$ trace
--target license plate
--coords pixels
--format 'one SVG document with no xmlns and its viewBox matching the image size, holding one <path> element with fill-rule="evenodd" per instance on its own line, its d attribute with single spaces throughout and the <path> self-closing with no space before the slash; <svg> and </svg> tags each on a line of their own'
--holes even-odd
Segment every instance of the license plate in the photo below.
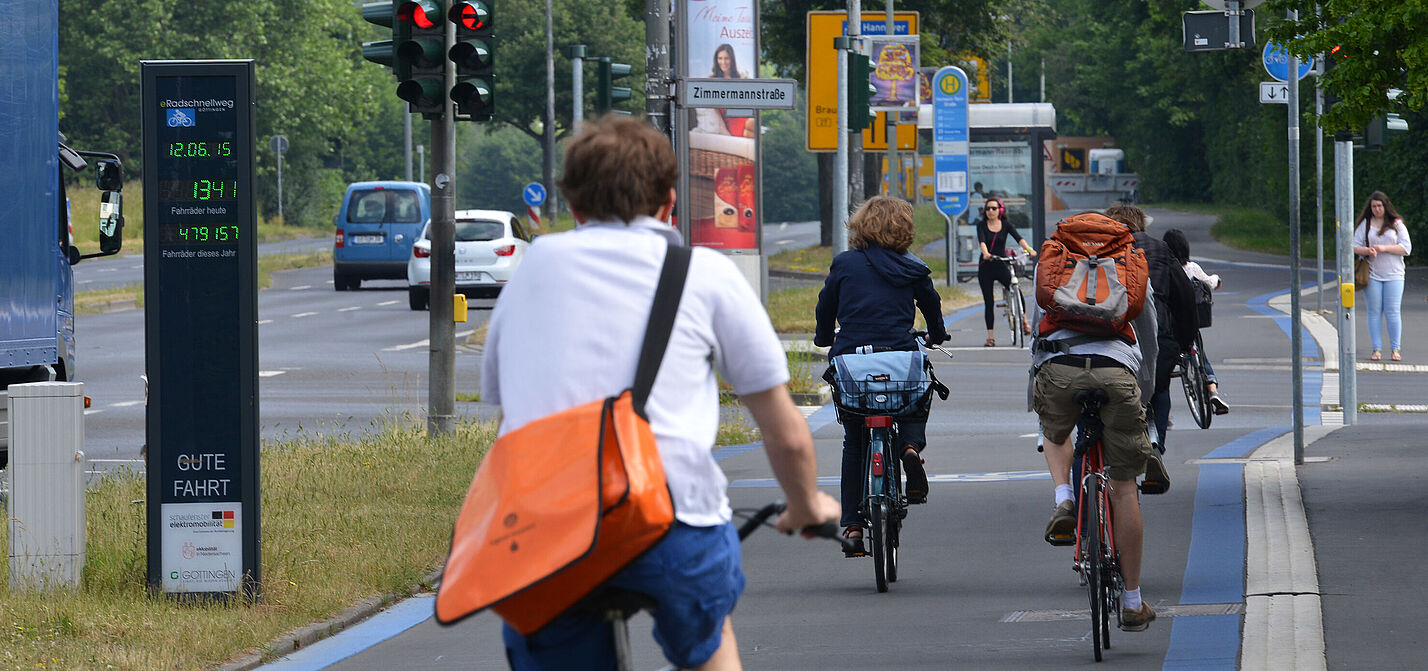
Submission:
<svg viewBox="0 0 1428 671">
<path fill-rule="evenodd" d="M 455 281 L 458 283 L 471 283 L 483 281 L 485 273 L 472 271 L 474 272 L 456 272 Z"/>
<path fill-rule="evenodd" d="M 379 244 L 383 242 L 385 236 L 378 234 L 357 234 L 352 236 L 351 242 L 354 244 Z"/>
</svg>

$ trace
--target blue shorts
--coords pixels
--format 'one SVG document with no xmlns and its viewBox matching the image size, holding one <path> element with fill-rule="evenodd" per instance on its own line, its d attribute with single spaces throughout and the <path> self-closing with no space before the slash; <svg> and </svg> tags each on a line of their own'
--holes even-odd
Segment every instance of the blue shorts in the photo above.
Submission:
<svg viewBox="0 0 1428 671">
<path fill-rule="evenodd" d="M 610 580 L 609 585 L 654 596 L 659 604 L 651 614 L 654 620 L 653 634 L 667 660 L 678 668 L 694 668 L 708 661 L 720 646 L 724 619 L 731 613 L 745 585 L 737 531 L 731 523 L 715 527 L 695 527 L 676 522 L 665 539 Z M 507 625 L 502 625 L 508 663 L 514 671 L 567 670 L 615 670 L 613 625 L 592 614 L 565 614 L 527 638 Z"/>
</svg>

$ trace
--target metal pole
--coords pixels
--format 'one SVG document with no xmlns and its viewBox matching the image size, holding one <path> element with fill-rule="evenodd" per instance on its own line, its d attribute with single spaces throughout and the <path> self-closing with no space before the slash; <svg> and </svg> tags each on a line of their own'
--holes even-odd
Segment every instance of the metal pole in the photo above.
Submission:
<svg viewBox="0 0 1428 671">
<path fill-rule="evenodd" d="M 836 125 L 837 141 L 834 168 L 832 216 L 832 241 L 834 254 L 848 250 L 848 244 L 846 224 L 849 210 L 849 148 L 851 135 L 848 131 L 848 111 L 847 107 L 848 91 L 848 61 L 849 51 L 845 48 L 849 41 L 845 38 L 835 41 L 837 58 L 837 100 Z M 848 24 L 852 30 L 853 21 L 850 17 Z M 849 17 L 854 16 L 850 10 Z"/>
<path fill-rule="evenodd" d="M 576 131 L 583 120 L 583 62 L 586 52 L 586 44 L 570 45 L 570 55 L 572 59 L 572 120 L 571 129 Z"/>
<path fill-rule="evenodd" d="M 655 128 L 667 133 L 669 129 L 669 61 L 670 39 L 669 22 L 666 12 L 669 0 L 646 0 L 645 21 L 646 45 L 646 114 L 650 122 Z"/>
<path fill-rule="evenodd" d="M 411 114 L 404 110 L 403 114 L 404 124 L 404 148 L 405 180 L 409 182 L 412 181 L 413 175 L 412 147 L 412 127 Z"/>
<path fill-rule="evenodd" d="M 897 198 L 902 198 L 902 175 L 897 143 L 897 131 L 900 113 L 890 112 L 885 115 L 886 121 L 887 146 L 886 155 L 888 183 L 888 195 Z M 885 0 L 885 35 L 890 38 L 895 35 L 894 10 L 894 0 Z"/>
<path fill-rule="evenodd" d="M 282 152 L 277 152 L 277 184 L 278 218 L 280 222 L 284 222 L 283 209 L 282 163 Z"/>
<path fill-rule="evenodd" d="M 1008 73 L 1007 94 L 1007 103 L 1013 103 L 1013 75 L 1012 52 L 1012 43 L 1009 37 L 1007 43 L 1007 51 L 1008 55 L 1007 66 Z"/>
<path fill-rule="evenodd" d="M 1045 102 L 1045 61 L 1043 56 L 1040 60 L 1040 79 L 1039 84 L 1040 102 Z"/>
<path fill-rule="evenodd" d="M 425 144 L 416 146 L 418 158 L 417 164 L 420 172 L 418 181 L 422 182 L 426 182 L 426 161 Z"/>
<path fill-rule="evenodd" d="M 1300 233 L 1299 114 L 1299 59 L 1291 54 L 1289 63 L 1288 130 L 1290 210 L 1290 238 L 1291 354 L 1292 380 L 1292 410 L 1294 449 L 1294 464 L 1303 465 L 1303 404 L 1301 312 Z M 1290 12 L 1290 19 L 1294 19 L 1294 12 Z"/>
<path fill-rule="evenodd" d="M 555 130 L 556 120 L 555 113 L 553 15 L 552 0 L 546 0 L 545 32 L 546 52 L 546 102 L 543 133 L 543 181 L 548 195 L 543 205 L 544 217 L 547 226 L 553 225 L 556 220 L 558 191 L 555 187 Z"/>
<path fill-rule="evenodd" d="M 862 202 L 866 197 L 864 174 L 863 135 L 861 131 L 851 133 L 847 140 L 848 144 L 847 165 L 848 197 L 849 205 Z M 847 0 L 847 36 L 852 39 L 850 48 L 863 52 L 865 47 L 861 39 L 861 0 Z M 844 207 L 841 221 L 846 222 L 849 207 Z M 839 127 L 839 133 L 849 134 L 847 124 Z M 839 233 L 840 225 L 835 224 L 835 235 L 846 235 L 846 231 Z M 840 221 L 835 213 L 835 222 Z"/>
<path fill-rule="evenodd" d="M 1316 280 L 1317 302 L 1316 313 L 1324 314 L 1324 297 L 1323 293 L 1324 273 L 1324 264 L 1323 161 L 1324 135 L 1320 122 L 1323 112 L 1323 91 L 1317 76 L 1315 82 L 1316 192 L 1316 247 L 1317 269 Z M 1323 63 L 1322 53 L 1318 58 L 1321 67 Z"/>
<path fill-rule="evenodd" d="M 1353 235 L 1356 224 L 1353 208 L 1353 158 L 1352 135 L 1347 131 L 1336 134 L 1334 179 L 1335 183 L 1336 255 L 1337 276 L 1340 283 L 1340 300 L 1337 320 L 1339 348 L 1338 356 L 1340 401 L 1345 426 L 1357 424 L 1357 396 L 1355 355 L 1356 349 L 1355 311 L 1351 301 L 1345 306 L 1344 295 L 1352 296 Z"/>
<path fill-rule="evenodd" d="M 449 432 L 454 418 L 454 235 L 454 185 L 455 163 L 454 138 L 454 111 L 450 102 L 444 99 L 440 118 L 432 122 L 431 132 L 433 145 L 431 194 L 432 208 L 431 225 L 431 279 L 429 301 L 429 388 L 428 433 L 432 438 Z M 445 43 L 448 47 L 455 41 L 455 22 L 446 22 Z M 455 86 L 455 69 L 449 66 L 445 71 L 445 92 Z"/>
</svg>

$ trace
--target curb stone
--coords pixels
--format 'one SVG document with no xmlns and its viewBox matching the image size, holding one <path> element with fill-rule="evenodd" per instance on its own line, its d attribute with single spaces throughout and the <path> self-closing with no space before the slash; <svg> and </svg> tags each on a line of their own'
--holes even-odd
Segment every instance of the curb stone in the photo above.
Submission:
<svg viewBox="0 0 1428 671">
<path fill-rule="evenodd" d="M 246 654 L 235 660 L 216 667 L 216 671 L 250 671 L 311 645 L 316 642 L 333 636 L 369 618 L 390 606 L 412 595 L 431 592 L 442 576 L 442 569 L 429 574 L 420 584 L 412 585 L 410 594 L 390 594 L 366 598 L 329 619 L 292 630 L 263 647 L 262 652 Z"/>
</svg>

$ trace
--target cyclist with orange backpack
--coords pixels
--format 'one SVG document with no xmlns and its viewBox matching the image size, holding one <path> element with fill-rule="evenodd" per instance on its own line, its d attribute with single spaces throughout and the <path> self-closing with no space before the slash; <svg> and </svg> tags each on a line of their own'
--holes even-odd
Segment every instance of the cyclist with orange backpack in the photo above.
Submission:
<svg viewBox="0 0 1428 671">
<path fill-rule="evenodd" d="M 1150 397 L 1156 356 L 1156 315 L 1144 252 L 1135 247 L 1130 228 L 1099 213 L 1087 212 L 1063 219 L 1042 247 L 1036 271 L 1035 338 L 1033 345 L 1033 406 L 1044 432 L 1044 454 L 1055 486 L 1055 507 L 1043 538 L 1054 546 L 1074 544 L 1076 513 L 1071 475 L 1073 460 L 1072 432 L 1082 411 L 1074 395 L 1083 390 L 1103 390 L 1108 397 L 1101 409 L 1103 457 L 1110 470 L 1110 494 L 1113 510 L 1112 527 L 1126 588 L 1123 595 L 1121 625 L 1127 631 L 1143 631 L 1156 616 L 1140 594 L 1143 527 L 1135 479 L 1144 472 L 1150 451 L 1143 403 Z"/>
</svg>

